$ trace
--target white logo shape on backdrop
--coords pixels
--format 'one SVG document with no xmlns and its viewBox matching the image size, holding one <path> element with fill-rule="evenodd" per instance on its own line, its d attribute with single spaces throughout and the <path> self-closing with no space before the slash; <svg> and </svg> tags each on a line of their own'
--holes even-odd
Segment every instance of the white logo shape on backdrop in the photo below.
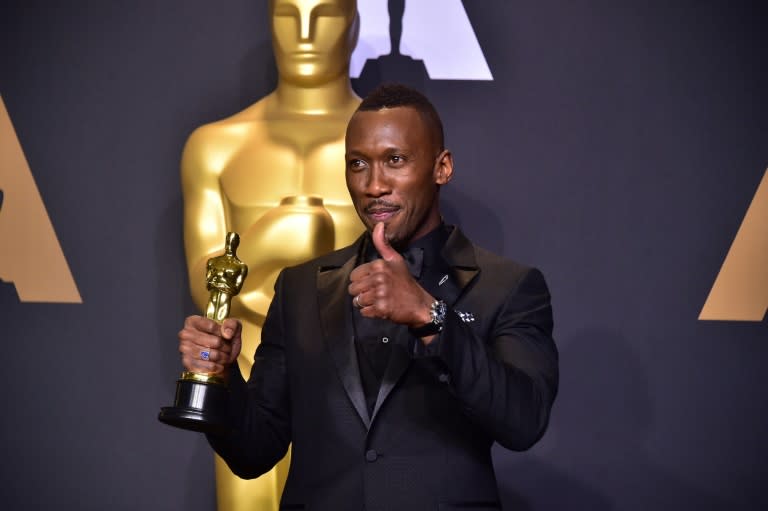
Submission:
<svg viewBox="0 0 768 511">
<path fill-rule="evenodd" d="M 431 79 L 450 80 L 494 80 L 461 0 L 408 0 L 406 4 L 402 22 L 401 54 L 422 60 Z M 366 61 L 391 53 L 388 6 L 388 0 L 358 0 L 358 9 L 360 16 L 360 38 L 351 59 L 350 76 L 358 79 Z"/>
</svg>

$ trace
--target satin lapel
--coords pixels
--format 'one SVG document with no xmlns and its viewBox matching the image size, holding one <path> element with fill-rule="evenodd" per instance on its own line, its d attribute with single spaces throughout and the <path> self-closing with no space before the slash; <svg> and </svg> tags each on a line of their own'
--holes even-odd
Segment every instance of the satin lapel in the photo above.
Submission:
<svg viewBox="0 0 768 511">
<path fill-rule="evenodd" d="M 475 258 L 474 246 L 455 226 L 442 251 L 443 258 L 451 268 L 449 278 L 439 289 L 440 298 L 444 300 L 451 308 L 463 294 L 468 285 L 476 278 L 480 271 Z"/>
<path fill-rule="evenodd" d="M 355 254 L 340 267 L 329 269 L 321 269 L 317 277 L 318 303 L 324 337 L 336 366 L 343 385 L 355 409 L 366 427 L 370 428 L 370 423 L 354 345 L 354 335 L 352 325 L 351 299 L 347 292 L 350 273 L 354 267 L 356 259 Z"/>
<path fill-rule="evenodd" d="M 408 347 L 410 335 L 406 327 L 400 327 L 394 340 L 388 364 L 382 379 L 377 398 L 371 418 L 371 423 L 375 419 L 380 408 L 387 397 L 410 364 L 411 359 Z"/>
</svg>

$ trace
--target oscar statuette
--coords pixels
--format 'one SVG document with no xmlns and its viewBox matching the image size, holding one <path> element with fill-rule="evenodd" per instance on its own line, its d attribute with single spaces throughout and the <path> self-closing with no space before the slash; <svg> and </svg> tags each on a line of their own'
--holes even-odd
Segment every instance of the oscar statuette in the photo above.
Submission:
<svg viewBox="0 0 768 511">
<path fill-rule="evenodd" d="M 184 429 L 208 433 L 225 432 L 227 420 L 228 392 L 225 380 L 217 376 L 188 371 L 184 371 L 177 382 L 174 406 L 161 408 L 158 418 L 163 423 Z M 236 251 L 240 241 L 239 235 L 233 231 L 226 234 L 225 254 L 207 260 L 206 278 L 209 295 L 205 313 L 206 317 L 220 323 L 228 317 L 232 298 L 240 292 L 248 271 L 247 265 L 237 257 Z M 200 357 L 206 357 L 208 352 L 203 350 Z"/>
</svg>

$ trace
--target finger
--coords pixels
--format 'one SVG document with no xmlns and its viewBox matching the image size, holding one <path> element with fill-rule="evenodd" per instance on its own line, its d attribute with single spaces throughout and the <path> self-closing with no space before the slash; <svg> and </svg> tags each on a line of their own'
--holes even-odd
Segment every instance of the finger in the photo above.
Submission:
<svg viewBox="0 0 768 511">
<path fill-rule="evenodd" d="M 380 303 L 376 302 L 367 305 L 363 301 L 363 307 L 359 309 L 360 314 L 365 317 L 368 318 L 389 319 L 389 317 L 382 308 Z"/>
<path fill-rule="evenodd" d="M 352 282 L 348 287 L 348 293 L 353 297 L 361 294 L 367 291 L 370 287 L 366 280 L 363 282 Z"/>
<path fill-rule="evenodd" d="M 361 292 L 360 294 L 356 294 L 353 298 L 353 305 L 357 308 L 362 310 L 364 308 L 368 306 L 366 301 L 365 303 L 363 296 Z"/>
<path fill-rule="evenodd" d="M 392 248 L 389 242 L 386 238 L 385 231 L 385 223 L 380 222 L 376 224 L 372 233 L 372 238 L 374 245 L 381 256 L 386 261 L 391 261 L 403 258 L 399 253 Z"/>
<path fill-rule="evenodd" d="M 204 334 L 209 337 L 213 337 L 213 340 L 208 339 L 201 344 L 197 344 L 188 340 L 181 340 L 179 350 L 182 355 L 182 361 L 185 367 L 189 370 L 199 372 L 210 373 L 214 372 L 224 374 L 224 369 L 230 365 L 236 358 L 240 351 L 241 345 L 239 334 L 231 341 L 227 341 Z M 206 344 L 218 344 L 218 349 L 204 344 Z"/>
<path fill-rule="evenodd" d="M 220 331 L 220 325 L 211 319 L 199 316 L 188 316 L 185 321 L 185 328 L 189 328 L 210 334 L 219 335 Z"/>
<path fill-rule="evenodd" d="M 363 279 L 371 273 L 372 267 L 370 262 L 366 263 L 360 265 L 353 269 L 350 275 L 350 281 L 357 281 Z"/>
<path fill-rule="evenodd" d="M 234 318 L 228 318 L 223 321 L 221 328 L 221 335 L 224 339 L 231 340 L 240 335 L 242 330 L 242 325 L 240 321 Z"/>
<path fill-rule="evenodd" d="M 223 349 L 227 342 L 219 336 L 203 332 L 190 328 L 185 328 L 178 333 L 180 344 L 193 346 L 196 349 Z"/>
<path fill-rule="evenodd" d="M 181 341 L 179 345 L 179 351 L 182 355 L 182 357 L 187 356 L 205 361 L 209 360 L 220 363 L 226 363 L 230 358 L 234 347 L 228 342 L 224 342 L 217 348 L 201 345 L 186 341 Z"/>
<path fill-rule="evenodd" d="M 196 359 L 207 362 L 217 363 L 228 362 L 230 349 L 228 345 L 225 349 L 218 350 L 213 348 L 201 347 L 195 345 L 185 344 L 180 347 L 180 351 L 183 357 L 185 356 L 191 359 Z"/>
</svg>

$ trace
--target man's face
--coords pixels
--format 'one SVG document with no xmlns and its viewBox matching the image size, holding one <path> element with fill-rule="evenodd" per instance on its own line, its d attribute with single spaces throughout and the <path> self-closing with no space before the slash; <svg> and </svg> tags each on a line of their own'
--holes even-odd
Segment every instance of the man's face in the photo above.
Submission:
<svg viewBox="0 0 768 511">
<path fill-rule="evenodd" d="M 346 69 L 357 38 L 356 0 L 273 0 L 271 4 L 273 48 L 280 76 L 290 82 L 305 86 L 311 86 L 325 83 L 342 75 Z"/>
<path fill-rule="evenodd" d="M 438 200 L 438 187 L 450 180 L 453 170 L 451 153 L 447 151 L 441 151 L 427 124 L 418 111 L 407 106 L 375 111 L 361 111 L 354 114 L 348 125 L 346 136 L 346 180 L 348 189 L 357 212 L 369 231 L 379 222 L 384 222 L 388 239 L 394 247 L 401 248 L 437 227 L 441 221 Z"/>
</svg>

